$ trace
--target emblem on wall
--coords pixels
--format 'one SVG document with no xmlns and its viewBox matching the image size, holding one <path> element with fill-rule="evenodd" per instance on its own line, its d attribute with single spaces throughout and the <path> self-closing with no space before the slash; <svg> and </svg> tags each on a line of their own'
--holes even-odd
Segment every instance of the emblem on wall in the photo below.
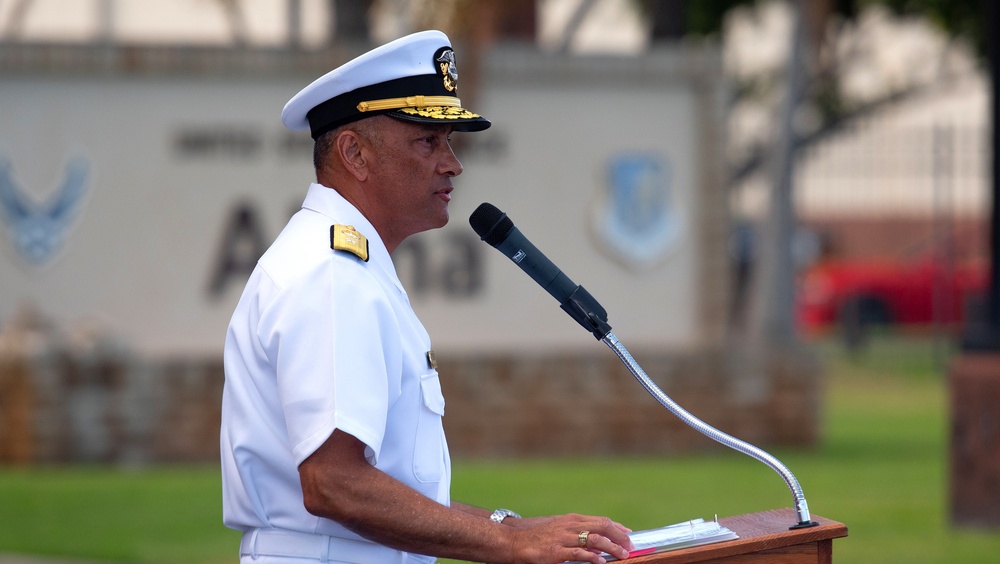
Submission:
<svg viewBox="0 0 1000 564">
<path fill-rule="evenodd" d="M 662 261 L 680 240 L 683 234 L 685 222 L 674 201 L 669 164 L 664 157 L 654 154 L 630 153 L 614 157 L 609 160 L 606 171 L 607 184 L 595 208 L 595 227 L 598 238 L 611 256 L 625 265 L 634 268 L 643 268 L 653 266 Z"/>
<path fill-rule="evenodd" d="M 63 247 L 76 218 L 82 210 L 89 172 L 88 162 L 82 158 L 75 159 L 66 165 L 61 184 L 46 202 L 36 203 L 17 183 L 9 162 L 0 156 L 0 220 L 9 235 L 18 254 L 31 264 L 41 266 L 51 261 Z"/>
</svg>

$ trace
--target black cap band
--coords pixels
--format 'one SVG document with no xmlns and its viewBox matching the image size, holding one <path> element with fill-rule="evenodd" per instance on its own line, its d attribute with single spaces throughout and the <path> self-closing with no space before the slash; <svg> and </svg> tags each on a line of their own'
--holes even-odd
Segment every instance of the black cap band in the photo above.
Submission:
<svg viewBox="0 0 1000 564">
<path fill-rule="evenodd" d="M 386 113 L 391 110 L 361 112 L 357 106 L 362 102 L 391 98 L 412 96 L 418 93 L 423 95 L 456 97 L 456 91 L 449 91 L 445 88 L 439 75 L 427 74 L 400 78 L 364 87 L 339 95 L 316 106 L 306 113 L 313 140 L 340 126 L 366 117 Z"/>
</svg>

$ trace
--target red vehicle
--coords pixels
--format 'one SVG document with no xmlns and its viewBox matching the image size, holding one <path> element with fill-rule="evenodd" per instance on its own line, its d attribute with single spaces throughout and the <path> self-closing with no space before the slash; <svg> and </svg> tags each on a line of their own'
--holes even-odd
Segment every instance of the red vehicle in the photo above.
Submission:
<svg viewBox="0 0 1000 564">
<path fill-rule="evenodd" d="M 956 329 L 973 309 L 984 294 L 988 284 L 988 271 L 985 261 L 957 261 L 926 253 L 915 260 L 859 260 L 831 259 L 823 260 L 804 270 L 800 277 L 796 308 L 799 325 L 807 335 L 815 335 L 839 325 L 848 340 L 863 339 L 867 328 L 873 325 L 940 326 Z"/>
</svg>

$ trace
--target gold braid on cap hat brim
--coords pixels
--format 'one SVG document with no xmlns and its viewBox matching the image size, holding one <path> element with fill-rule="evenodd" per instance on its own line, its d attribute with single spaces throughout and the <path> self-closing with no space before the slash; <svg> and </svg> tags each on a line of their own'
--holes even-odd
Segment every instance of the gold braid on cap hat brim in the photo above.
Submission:
<svg viewBox="0 0 1000 564">
<path fill-rule="evenodd" d="M 399 112 L 406 115 L 415 116 L 437 120 L 462 120 L 479 118 L 483 117 L 460 107 L 429 106 L 418 108 L 400 108 Z"/>
<path fill-rule="evenodd" d="M 457 97 L 451 96 L 431 96 L 417 95 L 413 96 L 367 101 L 360 102 L 357 106 L 358 111 L 363 113 L 365 112 L 397 109 L 404 108 L 415 108 L 431 106 L 438 106 L 461 107 L 461 101 Z"/>
</svg>

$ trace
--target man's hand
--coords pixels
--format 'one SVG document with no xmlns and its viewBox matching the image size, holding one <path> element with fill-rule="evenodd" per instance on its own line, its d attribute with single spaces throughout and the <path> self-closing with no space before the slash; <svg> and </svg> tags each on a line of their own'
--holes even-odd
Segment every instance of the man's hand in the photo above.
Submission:
<svg viewBox="0 0 1000 564">
<path fill-rule="evenodd" d="M 601 552 L 610 554 L 619 559 L 627 559 L 630 550 L 635 550 L 627 534 L 631 530 L 605 517 L 599 517 L 574 514 L 567 515 L 516 519 L 506 519 L 503 524 L 518 529 L 512 548 L 514 562 L 547 563 L 555 563 L 567 561 L 578 561 L 602 564 L 606 561 L 600 556 Z M 587 532 L 585 546 L 580 545 L 583 532 Z"/>
</svg>

